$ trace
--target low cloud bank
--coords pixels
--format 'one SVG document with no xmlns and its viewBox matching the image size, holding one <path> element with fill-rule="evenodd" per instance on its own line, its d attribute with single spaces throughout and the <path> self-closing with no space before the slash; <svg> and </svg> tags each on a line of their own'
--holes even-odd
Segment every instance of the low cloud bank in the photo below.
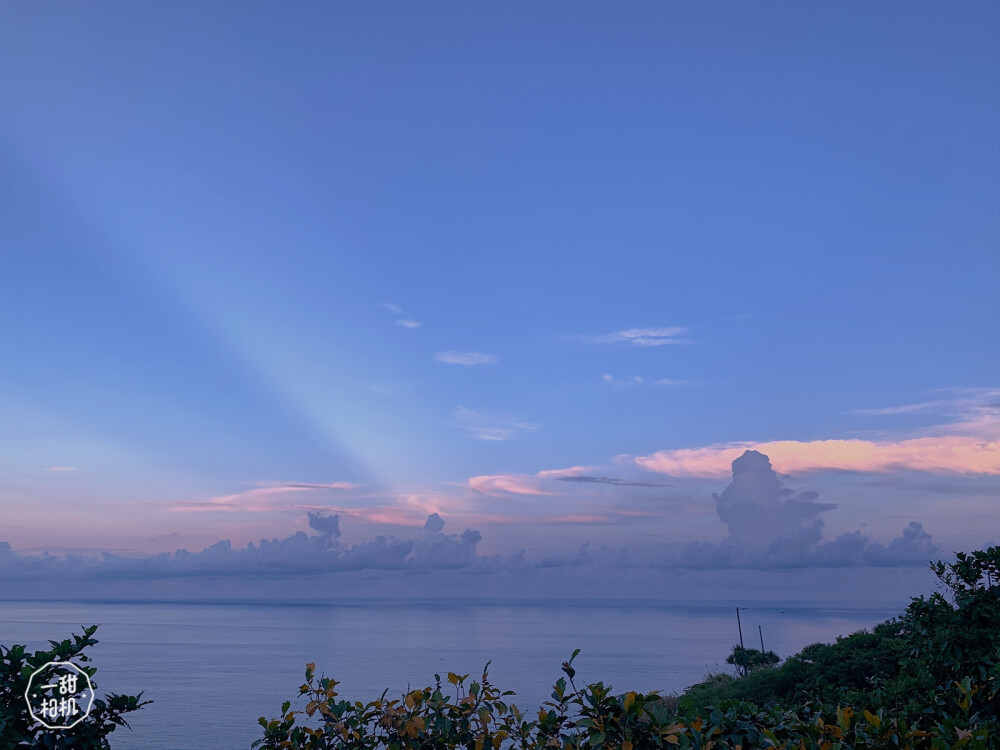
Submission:
<svg viewBox="0 0 1000 750">
<path fill-rule="evenodd" d="M 102 557 L 27 555 L 16 553 L 8 542 L 0 542 L 0 580 L 27 580 L 97 578 L 140 579 L 230 575 L 279 576 L 360 571 L 399 571 L 417 573 L 452 570 L 473 574 L 526 574 L 552 568 L 611 571 L 646 567 L 652 575 L 656 570 L 794 569 L 811 567 L 896 566 L 924 565 L 941 552 L 919 522 L 912 522 L 886 546 L 857 530 L 824 542 L 822 515 L 837 506 L 819 501 L 815 491 L 793 491 L 782 484 L 766 455 L 749 449 L 732 463 L 732 481 L 721 493 L 713 495 L 716 512 L 730 534 L 718 544 L 692 542 L 678 551 L 645 554 L 641 559 L 629 550 L 586 544 L 573 552 L 545 556 L 533 562 L 522 551 L 509 556 L 480 556 L 476 549 L 483 536 L 471 528 L 459 534 L 444 534 L 445 522 L 436 512 L 429 516 L 420 535 L 406 539 L 386 535 L 352 545 L 341 543 L 340 516 L 308 512 L 308 523 L 313 535 L 301 531 L 284 539 L 263 540 L 236 549 L 225 539 L 196 554 L 183 549 L 141 559 L 105 553 Z M 612 478 L 584 475 L 572 480 L 618 484 Z"/>
<path fill-rule="evenodd" d="M 284 539 L 261 540 L 259 544 L 249 543 L 245 548 L 234 548 L 229 540 L 220 541 L 199 553 L 192 553 L 184 549 L 143 558 L 124 557 L 105 553 L 100 559 L 73 555 L 58 557 L 47 554 L 28 556 L 15 553 L 8 542 L 0 542 L 0 576 L 7 578 L 93 577 L 148 578 L 239 574 L 266 575 L 306 574 L 371 570 L 406 570 L 418 572 L 466 567 L 477 561 L 476 547 L 481 539 L 480 532 L 468 529 L 460 534 L 443 534 L 444 522 L 436 513 L 428 518 L 422 536 L 412 539 L 378 536 L 371 540 L 347 546 L 340 542 L 339 516 L 308 513 L 309 526 L 319 533 L 310 535 L 300 531 Z"/>
</svg>

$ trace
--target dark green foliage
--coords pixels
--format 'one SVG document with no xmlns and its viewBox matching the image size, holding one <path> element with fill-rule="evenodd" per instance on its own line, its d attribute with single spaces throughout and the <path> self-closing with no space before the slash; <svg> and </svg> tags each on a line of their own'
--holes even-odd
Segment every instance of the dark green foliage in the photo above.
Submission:
<svg viewBox="0 0 1000 750">
<path fill-rule="evenodd" d="M 31 674 L 40 667 L 51 661 L 73 661 L 92 678 L 97 670 L 91 666 L 84 666 L 92 660 L 83 651 L 99 642 L 93 636 L 98 627 L 94 625 L 83 629 L 83 633 L 61 642 L 50 641 L 52 649 L 27 653 L 24 646 L 14 645 L 9 648 L 0 646 L 0 748 L 39 748 L 85 750 L 102 750 L 110 747 L 107 737 L 119 726 L 129 727 L 123 715 L 137 710 L 152 701 L 141 701 L 142 692 L 135 696 L 111 694 L 95 700 L 88 717 L 72 729 L 49 730 L 36 723 L 28 711 L 25 694 Z"/>
<path fill-rule="evenodd" d="M 874 627 L 873 632 L 861 631 L 839 638 L 832 644 L 817 643 L 808 646 L 775 669 L 763 665 L 738 680 L 720 680 L 715 676 L 711 690 L 699 689 L 704 683 L 689 689 L 681 704 L 690 707 L 726 700 L 743 700 L 762 705 L 769 702 L 792 704 L 808 701 L 845 704 L 867 703 L 868 697 L 877 686 L 899 673 L 901 658 L 907 647 L 899 637 L 899 626 L 894 620 Z M 726 661 L 732 665 L 733 654 Z"/>
<path fill-rule="evenodd" d="M 1000 706 L 997 699 L 1000 692 L 1000 588 L 996 585 L 1000 561 L 1000 546 L 969 554 L 959 553 L 955 563 L 948 565 L 939 562 L 930 566 L 947 589 L 947 596 L 937 593 L 928 598 L 915 599 L 900 620 L 907 648 L 902 656 L 899 677 L 886 683 L 883 690 L 884 698 L 899 710 L 913 711 L 933 709 L 937 716 L 953 709 L 945 696 L 953 684 L 967 678 L 980 688 L 970 697 L 972 709 L 994 722 L 1000 720 Z"/>
<path fill-rule="evenodd" d="M 946 591 L 914 599 L 902 615 L 868 630 L 839 638 L 832 644 L 813 644 L 775 668 L 759 668 L 737 680 L 718 674 L 688 689 L 678 703 L 682 717 L 696 716 L 714 707 L 729 711 L 737 705 L 748 711 L 767 709 L 797 710 L 800 706 L 864 706 L 877 714 L 880 710 L 910 728 L 977 726 L 992 729 L 991 746 L 997 746 L 1000 717 L 1000 589 L 995 585 L 1000 569 L 1000 548 L 995 547 L 970 554 L 959 553 L 954 564 L 936 563 L 931 565 Z"/>
</svg>

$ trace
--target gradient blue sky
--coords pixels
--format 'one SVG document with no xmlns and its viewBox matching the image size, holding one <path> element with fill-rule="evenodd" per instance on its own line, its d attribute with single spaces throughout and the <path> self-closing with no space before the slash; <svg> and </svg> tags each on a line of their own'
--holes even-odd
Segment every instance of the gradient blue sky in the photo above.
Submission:
<svg viewBox="0 0 1000 750">
<path fill-rule="evenodd" d="M 711 497 L 730 483 L 730 462 L 749 447 L 766 454 L 788 489 L 818 492 L 826 540 L 857 531 L 885 545 L 916 520 L 942 549 L 969 548 L 1000 536 L 1000 6 L 989 2 L 839 4 L 571 3 L 7 3 L 0 8 L 0 534 L 20 552 L 87 550 L 150 552 L 287 535 L 307 527 L 307 511 L 338 513 L 345 541 L 417 530 L 437 511 L 451 530 L 480 529 L 482 554 L 570 550 L 587 541 L 642 551 L 738 537 Z"/>
</svg>

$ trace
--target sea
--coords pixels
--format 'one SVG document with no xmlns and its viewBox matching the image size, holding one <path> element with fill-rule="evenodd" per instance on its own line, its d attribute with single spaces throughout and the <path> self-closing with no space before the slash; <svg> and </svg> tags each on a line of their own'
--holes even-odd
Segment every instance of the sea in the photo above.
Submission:
<svg viewBox="0 0 1000 750">
<path fill-rule="evenodd" d="M 246 750 L 263 734 L 257 718 L 279 716 L 282 702 L 289 699 L 298 708 L 297 696 L 307 662 L 315 662 L 317 672 L 338 680 L 341 697 L 365 701 L 430 685 L 450 671 L 479 678 L 489 662 L 488 677 L 499 689 L 516 691 L 509 700 L 524 710 L 535 710 L 548 698 L 562 663 L 578 648 L 576 684 L 603 681 L 619 693 L 629 690 L 679 693 L 711 672 L 730 671 L 723 661 L 741 635 L 747 647 L 763 646 L 785 657 L 814 642 L 826 642 L 893 617 L 900 611 L 870 603 L 823 605 L 782 602 L 756 602 L 739 610 L 735 602 L 679 602 L 588 600 L 504 600 L 365 599 L 334 602 L 240 602 L 0 601 L 0 643 L 43 648 L 97 622 L 99 644 L 90 650 L 98 694 L 143 692 L 153 703 L 127 717 L 132 729 L 118 728 L 109 739 L 115 750 Z"/>
</svg>

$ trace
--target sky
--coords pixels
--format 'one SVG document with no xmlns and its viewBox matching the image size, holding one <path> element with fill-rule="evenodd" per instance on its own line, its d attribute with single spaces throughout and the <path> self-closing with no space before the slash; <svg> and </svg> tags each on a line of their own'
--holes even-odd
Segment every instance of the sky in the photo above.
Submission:
<svg viewBox="0 0 1000 750">
<path fill-rule="evenodd" d="M 0 567 L 29 578 L 73 568 L 131 578 L 284 569 L 300 571 L 471 570 L 488 573 L 594 566 L 706 571 L 908 566 L 1000 539 L 1000 7 L 991 3 L 886 2 L 875 5 L 604 3 L 144 3 L 0 3 L 0 541 Z"/>
</svg>

